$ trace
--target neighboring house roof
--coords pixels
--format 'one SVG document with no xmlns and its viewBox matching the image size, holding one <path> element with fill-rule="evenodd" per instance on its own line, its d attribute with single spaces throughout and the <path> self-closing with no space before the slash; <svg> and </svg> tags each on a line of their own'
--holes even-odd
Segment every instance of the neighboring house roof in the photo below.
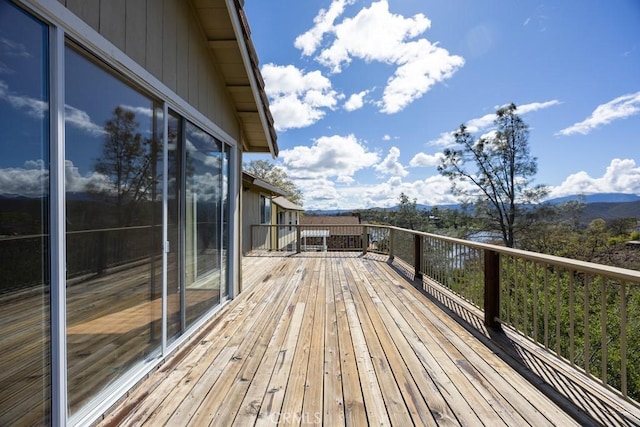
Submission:
<svg viewBox="0 0 640 427">
<path fill-rule="evenodd" d="M 250 37 L 251 31 L 243 8 L 244 0 L 193 0 L 192 3 L 216 61 L 217 66 L 225 82 L 226 88 L 235 106 L 236 113 L 242 128 L 243 150 L 249 152 L 270 152 L 274 157 L 278 155 L 277 135 L 274 126 L 274 121 L 270 111 L 262 77 L 259 68 L 258 56 Z"/>
<path fill-rule="evenodd" d="M 252 189 L 255 191 L 259 191 L 263 192 L 268 193 L 273 196 L 285 196 L 287 193 L 275 186 L 247 172 L 243 171 L 242 174 L 243 187 L 246 189 Z"/>
<path fill-rule="evenodd" d="M 360 219 L 356 216 L 330 216 L 308 215 L 302 215 L 300 222 L 301 225 L 328 226 L 333 226 L 330 230 L 330 236 L 360 236 L 364 229 L 361 226 Z"/>
<path fill-rule="evenodd" d="M 297 211 L 304 211 L 304 208 L 290 201 L 284 197 L 280 196 L 279 196 L 272 199 L 272 202 L 277 205 L 286 210 Z"/>
<path fill-rule="evenodd" d="M 360 225 L 360 219 L 356 216 L 332 216 L 310 215 L 304 215 L 301 220 L 301 225 Z"/>
</svg>

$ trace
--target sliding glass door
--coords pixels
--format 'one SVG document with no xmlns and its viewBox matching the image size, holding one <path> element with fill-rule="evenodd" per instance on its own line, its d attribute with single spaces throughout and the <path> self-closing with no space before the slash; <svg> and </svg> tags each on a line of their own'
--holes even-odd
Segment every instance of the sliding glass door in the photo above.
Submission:
<svg viewBox="0 0 640 427">
<path fill-rule="evenodd" d="M 11 1 L 0 0 L 0 169 L 0 371 L 0 425 L 80 424 L 108 406 L 159 362 L 164 350 L 195 329 L 226 298 L 229 241 L 234 225 L 229 214 L 229 176 L 229 146 L 212 135 L 216 126 L 198 126 L 188 120 L 189 114 L 170 111 L 164 116 L 171 101 L 127 70 L 74 39 L 74 35 L 44 23 Z"/>
<path fill-rule="evenodd" d="M 67 275 L 66 286 L 68 393 L 69 413 L 74 414 L 99 392 L 123 376 L 136 365 L 159 353 L 162 335 L 161 320 L 162 274 L 162 137 L 158 132 L 162 111 L 154 100 L 114 74 L 97 60 L 71 44 L 65 51 L 66 71 L 66 243 Z"/>
<path fill-rule="evenodd" d="M 45 424 L 49 422 L 51 400 L 50 331 L 50 295 L 49 172 L 49 136 L 48 27 L 9 2 L 0 0 L 0 128 L 2 132 L 0 136 L 0 329 L 0 426 Z"/>
<path fill-rule="evenodd" d="M 167 205 L 167 234 L 170 250 L 167 257 L 168 321 L 168 340 L 172 342 L 205 314 L 220 303 L 226 281 L 223 277 L 226 271 L 225 264 L 228 258 L 224 254 L 226 243 L 224 236 L 227 231 L 223 226 L 226 192 L 225 152 L 223 143 L 193 124 L 170 111 L 168 121 L 168 148 Z"/>
<path fill-rule="evenodd" d="M 185 132 L 185 166 L 184 245 L 184 275 L 187 327 L 220 302 L 221 266 L 221 238 L 222 174 L 222 155 L 221 142 L 187 121 Z"/>
</svg>

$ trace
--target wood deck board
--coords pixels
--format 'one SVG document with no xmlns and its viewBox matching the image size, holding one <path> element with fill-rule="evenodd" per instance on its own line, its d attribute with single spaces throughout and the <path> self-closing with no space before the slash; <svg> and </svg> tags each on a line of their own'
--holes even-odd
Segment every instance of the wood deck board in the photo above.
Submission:
<svg viewBox="0 0 640 427">
<path fill-rule="evenodd" d="M 408 282 L 381 256 L 350 253 L 305 253 L 300 255 L 250 256 L 243 259 L 244 291 L 219 316 L 233 316 L 233 321 L 221 322 L 170 370 L 159 369 L 135 391 L 103 421 L 102 425 L 239 425 L 347 425 L 555 425 L 568 426 L 579 424 L 509 365 L 498 351 L 490 349 Z"/>
<path fill-rule="evenodd" d="M 431 327 L 424 328 L 440 343 L 447 355 L 458 355 L 457 363 L 468 376 L 478 382 L 477 393 L 490 396 L 493 402 L 497 402 L 499 406 L 504 406 L 507 414 L 526 420 L 526 423 L 534 426 L 543 425 L 576 425 L 575 421 L 570 418 L 565 414 L 545 396 L 540 393 L 506 363 L 476 339 L 456 333 L 457 325 L 450 316 L 433 316 L 434 307 L 420 301 L 415 301 L 405 307 L 413 307 L 421 313 L 420 321 Z M 418 293 L 414 288 L 404 288 L 410 293 Z M 510 399 L 515 395 L 527 396 L 520 399 Z"/>
<path fill-rule="evenodd" d="M 421 305 L 425 302 L 405 295 L 409 290 L 404 288 L 402 292 L 395 292 L 393 287 L 382 286 L 379 290 L 387 295 L 393 303 L 396 321 L 403 330 L 406 336 L 416 336 L 411 341 L 411 345 L 420 357 L 424 367 L 429 369 L 434 377 L 445 379 L 438 384 L 452 399 L 454 404 L 458 406 L 457 413 L 462 414 L 467 413 L 470 422 L 478 423 L 483 419 L 491 418 L 494 425 L 527 425 L 526 421 L 505 402 L 494 399 L 491 384 L 478 375 L 476 371 L 465 369 L 464 357 L 456 347 L 445 341 L 441 341 L 431 332 L 425 328 L 413 327 L 410 323 L 427 324 L 428 320 L 412 306 L 416 304 Z M 368 286 L 372 286 L 376 283 L 394 283 L 393 278 L 388 276 L 375 276 Z M 402 317 L 398 311 L 404 312 Z"/>
</svg>

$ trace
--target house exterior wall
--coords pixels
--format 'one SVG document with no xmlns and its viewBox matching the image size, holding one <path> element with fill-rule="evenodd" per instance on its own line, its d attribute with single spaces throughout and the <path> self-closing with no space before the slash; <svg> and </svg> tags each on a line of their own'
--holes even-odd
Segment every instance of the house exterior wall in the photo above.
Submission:
<svg viewBox="0 0 640 427">
<path fill-rule="evenodd" d="M 0 29 L 9 49 L 1 49 L 0 98 L 0 160 L 0 192 L 0 322 L 3 326 L 3 338 L 0 342 L 0 425 L 90 425 L 133 386 L 183 344 L 212 317 L 225 301 L 240 291 L 242 159 L 241 127 L 234 113 L 236 107 L 217 69 L 191 2 L 175 0 L 154 1 L 120 0 L 0 0 Z M 126 148 L 126 161 L 113 154 L 120 148 Z M 27 177 L 33 185 L 23 185 Z"/>
<path fill-rule="evenodd" d="M 239 128 L 233 108 L 228 101 L 225 85 L 214 64 L 201 28 L 189 2 L 180 0 L 146 1 L 104 0 L 57 0 L 63 5 L 165 85 L 210 120 L 215 123 L 236 140 L 240 139 Z"/>
<path fill-rule="evenodd" d="M 300 214 L 299 211 L 289 210 L 282 207 L 276 204 L 276 216 L 275 223 L 279 225 L 286 225 L 283 227 L 277 227 L 277 238 L 276 247 L 283 250 L 292 251 L 296 250 L 297 230 L 295 226 L 299 224 L 299 218 Z"/>
<path fill-rule="evenodd" d="M 252 191 L 248 189 L 242 191 L 242 253 L 248 253 L 251 249 L 252 229 L 251 225 L 260 224 L 260 193 L 258 192 Z"/>
</svg>

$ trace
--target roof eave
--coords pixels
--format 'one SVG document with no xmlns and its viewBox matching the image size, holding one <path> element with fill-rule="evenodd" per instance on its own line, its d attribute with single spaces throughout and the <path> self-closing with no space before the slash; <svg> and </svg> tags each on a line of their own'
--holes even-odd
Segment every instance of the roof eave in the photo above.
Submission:
<svg viewBox="0 0 640 427">
<path fill-rule="evenodd" d="M 261 120 L 266 139 L 269 147 L 269 151 L 273 157 L 277 157 L 279 150 L 277 144 L 277 135 L 274 126 L 274 122 L 269 108 L 268 99 L 264 87 L 264 83 L 259 68 L 259 63 L 257 53 L 250 37 L 250 31 L 247 18 L 243 8 L 244 1 L 240 0 L 225 0 L 230 16 L 238 44 L 241 48 L 241 53 L 244 64 L 257 107 L 257 111 Z"/>
<path fill-rule="evenodd" d="M 250 29 L 243 8 L 244 0 L 190 0 L 200 21 L 211 52 L 214 57 L 229 96 L 232 101 L 241 130 L 239 138 L 244 152 L 269 153 L 275 158 L 278 154 L 277 135 L 259 67 L 258 57 L 250 36 Z"/>
</svg>

